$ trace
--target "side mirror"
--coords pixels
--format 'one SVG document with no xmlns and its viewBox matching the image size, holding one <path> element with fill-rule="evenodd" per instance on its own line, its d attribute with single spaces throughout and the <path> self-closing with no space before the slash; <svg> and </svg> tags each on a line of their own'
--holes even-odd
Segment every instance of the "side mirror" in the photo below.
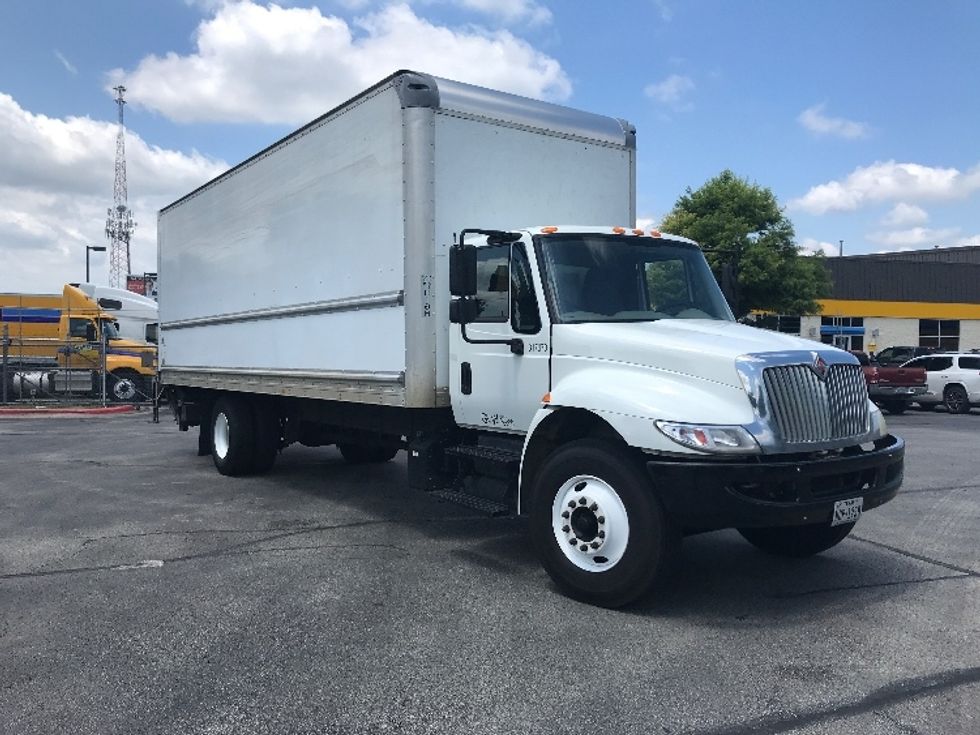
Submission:
<svg viewBox="0 0 980 735">
<path fill-rule="evenodd" d="M 455 298 L 450 302 L 449 317 L 451 323 L 458 324 L 466 324 L 474 322 L 479 315 L 479 304 L 477 300 L 469 297 Z"/>
<path fill-rule="evenodd" d="M 89 342 L 93 342 L 97 341 L 97 332 L 94 324 L 90 322 L 86 324 L 85 340 Z"/>
<path fill-rule="evenodd" d="M 450 251 L 449 278 L 451 295 L 458 297 L 474 296 L 477 291 L 477 248 L 472 245 L 463 244 L 451 246 Z"/>
</svg>

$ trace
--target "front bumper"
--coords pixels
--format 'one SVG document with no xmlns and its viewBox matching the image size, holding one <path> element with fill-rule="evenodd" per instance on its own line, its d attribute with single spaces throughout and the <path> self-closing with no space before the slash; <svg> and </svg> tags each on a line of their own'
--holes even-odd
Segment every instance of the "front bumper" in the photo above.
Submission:
<svg viewBox="0 0 980 735">
<path fill-rule="evenodd" d="M 775 456 L 756 458 L 754 462 L 717 460 L 713 461 L 648 460 L 647 468 L 669 515 L 684 531 L 693 532 L 735 527 L 767 527 L 831 523 L 834 501 L 863 496 L 863 509 L 868 510 L 881 505 L 895 497 L 903 479 L 904 441 L 898 437 L 890 435 L 875 442 L 874 449 L 839 455 L 817 457 L 803 456 L 789 460 Z"/>
<path fill-rule="evenodd" d="M 915 396 L 924 394 L 927 390 L 926 386 L 882 386 L 869 386 L 869 397 L 873 400 L 877 398 L 907 397 L 911 398 Z"/>
</svg>

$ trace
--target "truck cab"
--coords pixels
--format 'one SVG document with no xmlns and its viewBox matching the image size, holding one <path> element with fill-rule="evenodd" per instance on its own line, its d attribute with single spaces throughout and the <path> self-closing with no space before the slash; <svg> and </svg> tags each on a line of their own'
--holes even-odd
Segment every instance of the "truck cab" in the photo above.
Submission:
<svg viewBox="0 0 980 735">
<path fill-rule="evenodd" d="M 862 512 L 893 498 L 902 480 L 903 442 L 888 434 L 882 413 L 869 399 L 860 363 L 847 352 L 796 337 L 740 325 L 735 320 L 697 244 L 684 238 L 636 229 L 548 226 L 515 231 L 469 230 L 451 251 L 450 399 L 456 424 L 495 436 L 483 443 L 500 451 L 509 435 L 520 446 L 521 466 L 517 500 L 518 510 L 529 515 L 540 554 L 554 580 L 572 595 L 607 604 L 635 595 L 672 551 L 672 536 L 735 526 L 753 544 L 773 553 L 804 557 L 842 541 Z M 649 528 L 665 529 L 651 540 L 635 538 Z"/>
</svg>

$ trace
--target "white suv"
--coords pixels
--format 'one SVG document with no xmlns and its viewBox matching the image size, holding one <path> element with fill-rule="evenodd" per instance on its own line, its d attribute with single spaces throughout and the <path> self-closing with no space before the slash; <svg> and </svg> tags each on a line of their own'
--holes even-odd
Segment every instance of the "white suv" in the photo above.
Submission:
<svg viewBox="0 0 980 735">
<path fill-rule="evenodd" d="M 927 391 L 915 397 L 915 401 L 922 407 L 930 409 L 941 404 L 945 405 L 949 413 L 969 413 L 971 405 L 980 405 L 980 353 L 944 353 L 918 357 L 907 362 L 902 367 L 924 367 L 927 372 Z"/>
</svg>

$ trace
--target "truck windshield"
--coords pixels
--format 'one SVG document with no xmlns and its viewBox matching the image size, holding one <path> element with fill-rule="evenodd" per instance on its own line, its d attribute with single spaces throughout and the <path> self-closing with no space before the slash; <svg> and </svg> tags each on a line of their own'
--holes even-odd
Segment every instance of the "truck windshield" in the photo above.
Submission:
<svg viewBox="0 0 980 735">
<path fill-rule="evenodd" d="M 546 272 L 545 276 L 557 321 L 564 323 L 607 321 L 627 322 L 666 319 L 700 319 L 733 320 L 731 312 L 700 250 L 695 246 L 672 240 L 591 234 L 557 235 L 537 238 Z"/>
<path fill-rule="evenodd" d="M 107 339 L 119 339 L 120 335 L 116 323 L 110 320 L 101 320 L 101 324 Z"/>
</svg>

